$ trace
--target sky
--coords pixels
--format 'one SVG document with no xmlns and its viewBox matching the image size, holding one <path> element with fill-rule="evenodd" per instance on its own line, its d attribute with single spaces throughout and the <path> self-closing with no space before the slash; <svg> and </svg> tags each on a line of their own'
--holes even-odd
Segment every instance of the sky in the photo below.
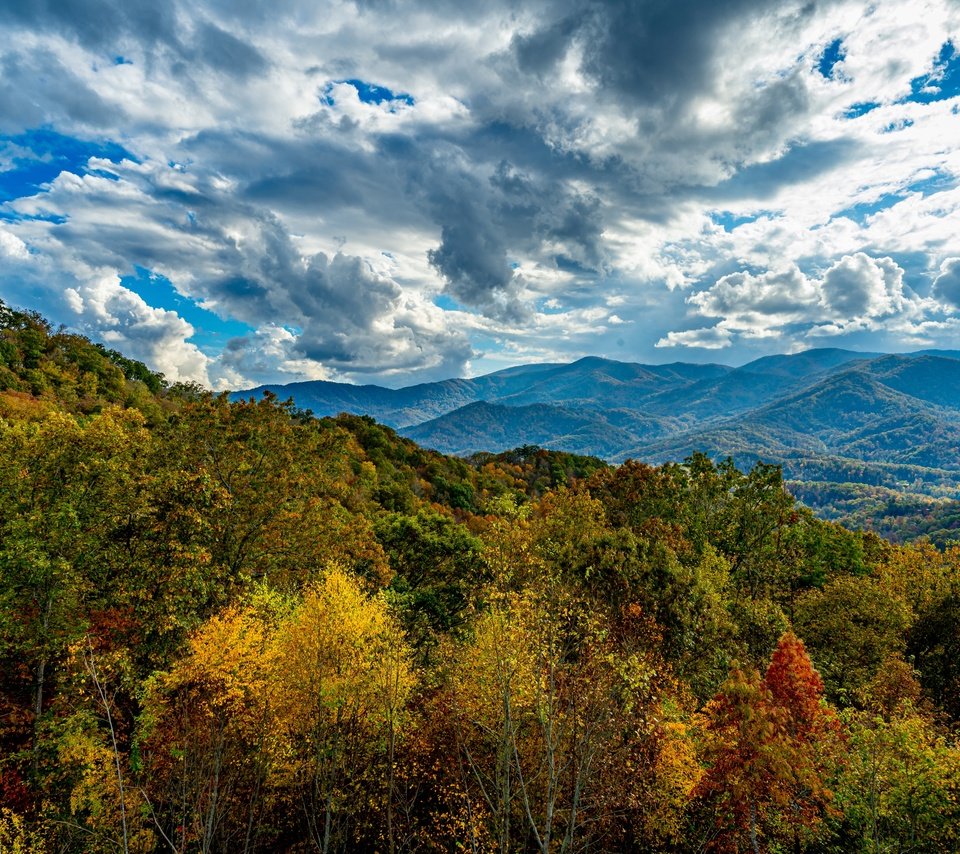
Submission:
<svg viewBox="0 0 960 854">
<path fill-rule="evenodd" d="M 521 363 L 570 361 L 588 354 L 638 362 L 708 361 L 739 364 L 759 356 L 825 346 L 887 352 L 960 347 L 960 2 L 856 2 L 740 0 L 547 0 L 526 2 L 430 0 L 6 0 L 0 4 L 0 297 L 143 361 L 169 378 L 223 389 L 314 379 L 395 386 L 486 372 Z"/>
</svg>

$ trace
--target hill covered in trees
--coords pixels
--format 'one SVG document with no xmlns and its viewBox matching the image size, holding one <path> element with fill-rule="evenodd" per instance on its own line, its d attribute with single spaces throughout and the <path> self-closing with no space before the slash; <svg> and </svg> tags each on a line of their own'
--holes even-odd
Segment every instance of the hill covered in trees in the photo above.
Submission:
<svg viewBox="0 0 960 854">
<path fill-rule="evenodd" d="M 759 460 L 780 464 L 790 480 L 862 485 L 865 496 L 874 486 L 942 498 L 960 495 L 960 354 L 953 351 L 928 351 L 894 356 L 819 348 L 792 355 L 764 357 L 741 367 L 682 364 L 646 366 L 588 357 L 568 365 L 527 365 L 468 380 L 452 380 L 395 390 L 320 382 L 264 387 L 322 415 L 344 411 L 372 415 L 423 445 L 465 457 L 479 450 L 498 451 L 533 441 L 547 448 L 601 457 L 615 463 L 631 458 L 657 463 L 676 462 L 700 450 L 716 461 L 731 456 L 741 468 L 749 469 Z M 242 400 L 249 391 L 233 395 Z"/>
<path fill-rule="evenodd" d="M 960 550 L 893 543 L 816 518 L 785 489 L 780 467 L 760 463 L 745 471 L 694 452 L 682 463 L 608 465 L 599 459 L 529 446 L 462 459 L 427 450 L 366 416 L 314 417 L 272 396 L 237 402 L 187 386 L 169 386 L 145 367 L 30 315 L 5 309 L 0 316 L 0 851 L 479 851 L 954 852 L 960 844 Z"/>
</svg>

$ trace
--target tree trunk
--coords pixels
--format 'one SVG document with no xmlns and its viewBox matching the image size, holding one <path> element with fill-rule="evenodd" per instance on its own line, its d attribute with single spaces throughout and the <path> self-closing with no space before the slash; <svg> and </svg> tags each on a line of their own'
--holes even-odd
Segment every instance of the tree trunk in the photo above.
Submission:
<svg viewBox="0 0 960 854">
<path fill-rule="evenodd" d="M 757 832 L 756 815 L 756 809 L 755 804 L 751 799 L 750 806 L 750 834 L 751 846 L 754 854 L 760 854 Z"/>
</svg>

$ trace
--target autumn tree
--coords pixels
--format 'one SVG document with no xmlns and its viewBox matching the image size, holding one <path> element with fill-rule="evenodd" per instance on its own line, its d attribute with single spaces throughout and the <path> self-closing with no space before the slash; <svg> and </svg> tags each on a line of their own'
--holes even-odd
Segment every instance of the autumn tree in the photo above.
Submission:
<svg viewBox="0 0 960 854">
<path fill-rule="evenodd" d="M 65 658 L 70 645 L 83 637 L 91 620 L 104 608 L 129 609 L 131 590 L 111 570 L 116 566 L 117 542 L 113 537 L 142 506 L 139 488 L 147 477 L 144 468 L 150 437 L 138 412 L 109 410 L 85 423 L 59 412 L 41 423 L 0 421 L 0 660 L 8 662 L 7 673 L 18 674 L 18 681 L 30 681 L 30 705 L 37 726 L 50 700 L 52 667 Z"/>
<path fill-rule="evenodd" d="M 231 606 L 205 623 L 190 639 L 187 652 L 168 672 L 157 674 L 148 685 L 139 733 L 150 812 L 159 835 L 173 850 L 210 852 L 255 850 L 270 794 L 267 783 L 282 748 L 276 729 L 275 636 L 288 604 L 280 597 L 265 590 L 253 596 L 247 604 Z"/>
<path fill-rule="evenodd" d="M 655 649 L 662 638 L 652 617 L 644 618 L 641 606 L 630 606 L 637 619 L 617 620 L 614 615 L 631 580 L 615 537 L 606 526 L 602 506 L 584 492 L 562 490 L 539 503 L 529 516 L 522 513 L 493 526 L 487 556 L 493 575 L 488 608 L 478 619 L 466 646 L 450 648 L 449 702 L 460 752 L 466 813 L 473 846 L 506 851 L 525 844 L 539 851 L 572 851 L 593 844 L 603 835 L 624 840 L 648 839 L 642 826 L 650 803 L 629 793 L 641 783 L 624 772 L 630 765 L 650 783 L 656 775 L 661 796 L 683 790 L 671 803 L 681 804 L 686 793 L 682 749 L 672 757 L 659 746 L 669 738 L 653 720 L 664 713 L 666 665 Z M 637 830 L 628 833 L 622 823 L 628 813 Z M 661 825 L 670 825 L 670 811 L 663 804 Z M 683 738 L 673 738 L 669 749 L 679 748 Z"/>
<path fill-rule="evenodd" d="M 944 729 L 907 699 L 885 709 L 878 706 L 844 712 L 847 763 L 836 784 L 837 813 L 833 820 L 834 832 L 832 850 L 839 852 L 861 851 L 866 853 L 922 851 L 936 854 L 956 851 L 960 841 L 960 751 L 954 735 Z"/>
<path fill-rule="evenodd" d="M 283 764 L 276 769 L 276 784 L 292 787 L 304 811 L 310 840 L 321 853 L 346 849 L 353 840 L 375 837 L 381 821 L 392 823 L 397 738 L 403 727 L 405 704 L 416 678 L 410 663 L 410 653 L 401 630 L 382 597 L 368 597 L 354 578 L 333 567 L 316 583 L 306 589 L 303 600 L 280 626 L 275 641 L 275 669 L 276 725 L 288 744 Z M 372 815 L 369 808 L 373 792 L 378 793 Z"/>
<path fill-rule="evenodd" d="M 780 640 L 763 680 L 758 673 L 735 670 L 704 712 L 706 738 L 704 758 L 708 768 L 694 793 L 701 822 L 698 827 L 710 851 L 768 851 L 776 843 L 798 850 L 824 833 L 824 818 L 831 813 L 832 794 L 827 785 L 836 758 L 834 751 L 838 729 L 835 716 L 824 704 L 822 683 L 799 639 L 787 632 Z"/>
</svg>

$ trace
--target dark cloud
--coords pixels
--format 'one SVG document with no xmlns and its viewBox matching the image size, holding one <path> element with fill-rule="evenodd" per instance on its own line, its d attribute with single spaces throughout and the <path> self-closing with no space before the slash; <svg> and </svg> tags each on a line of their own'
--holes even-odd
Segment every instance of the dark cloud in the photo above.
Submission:
<svg viewBox="0 0 960 854">
<path fill-rule="evenodd" d="M 466 175 L 448 174 L 442 176 L 428 194 L 432 215 L 441 224 L 441 244 L 428 253 L 429 261 L 446 281 L 446 292 L 467 306 L 478 308 L 491 316 L 514 322 L 524 319 L 530 310 L 521 303 L 518 292 L 522 284 L 513 273 L 507 255 L 507 236 L 494 218 L 492 209 L 485 204 L 484 193 L 476 180 Z"/>
<path fill-rule="evenodd" d="M 714 188 L 704 188 L 697 194 L 706 201 L 727 202 L 739 199 L 768 199 L 782 188 L 804 182 L 847 164 L 856 158 L 860 145 L 852 139 L 840 138 L 832 140 L 816 141 L 792 146 L 780 157 L 770 161 L 746 166 Z"/>
<path fill-rule="evenodd" d="M 550 209 L 545 212 L 546 232 L 547 236 L 561 245 L 568 257 L 575 258 L 584 270 L 597 271 L 603 263 L 606 254 L 602 244 L 603 229 L 600 200 L 596 197 L 573 194 L 566 206 Z"/>
<path fill-rule="evenodd" d="M 602 228 L 599 201 L 539 175 L 521 170 L 504 160 L 497 163 L 486 183 L 454 167 L 440 156 L 421 175 L 420 181 L 426 186 L 425 201 L 432 218 L 441 228 L 441 244 L 429 252 L 430 262 L 446 281 L 446 292 L 465 305 L 479 310 L 492 317 L 513 323 L 526 319 L 532 310 L 523 297 L 524 279 L 515 272 L 516 257 L 543 254 L 570 256 L 588 267 L 600 265 L 603 253 L 600 243 Z"/>
<path fill-rule="evenodd" d="M 52 32 L 112 59 L 139 47 L 151 63 L 157 59 L 158 48 L 166 51 L 173 59 L 173 68 L 185 75 L 190 71 L 185 62 L 199 64 L 236 77 L 243 77 L 263 72 L 269 63 L 253 45 L 207 19 L 196 20 L 192 28 L 183 25 L 190 15 L 175 2 L 157 2 L 153 0 L 12 0 L 0 5 L 0 25 L 13 25 L 36 31 Z"/>
<path fill-rule="evenodd" d="M 194 55 L 196 59 L 233 76 L 242 77 L 263 73 L 269 64 L 256 48 L 210 22 L 203 22 L 198 28 L 194 42 Z"/>
<path fill-rule="evenodd" d="M 85 47 L 95 50 L 117 50 L 121 38 L 130 37 L 146 45 L 161 44 L 178 45 L 177 7 L 175 3 L 152 0 L 10 0 L 0 5 L 0 24 L 13 24 L 37 30 L 51 31 L 68 39 L 74 39 Z"/>
<path fill-rule="evenodd" d="M 552 70 L 558 62 L 564 58 L 574 37 L 581 29 L 588 16 L 582 12 L 575 12 L 543 28 L 528 34 L 516 34 L 511 45 L 521 72 L 542 75 Z"/>
<path fill-rule="evenodd" d="M 83 127 L 100 127 L 123 118 L 123 111 L 106 101 L 62 63 L 56 55 L 46 50 L 38 50 L 31 53 L 13 52 L 0 57 L 0 133 L 13 134 L 64 120 Z"/>
<path fill-rule="evenodd" d="M 556 43 L 561 39 L 579 38 L 583 48 L 583 70 L 604 89 L 637 104 L 671 105 L 693 93 L 701 94 L 711 91 L 713 83 L 713 64 L 718 50 L 728 38 L 736 38 L 733 30 L 738 19 L 747 14 L 766 11 L 770 6 L 760 0 L 730 0 L 720 3 L 706 3 L 699 0 L 611 0 L 590 7 L 590 13 L 554 24 L 517 46 L 518 57 L 533 44 L 543 44 L 549 53 L 558 54 L 561 49 Z"/>
</svg>

